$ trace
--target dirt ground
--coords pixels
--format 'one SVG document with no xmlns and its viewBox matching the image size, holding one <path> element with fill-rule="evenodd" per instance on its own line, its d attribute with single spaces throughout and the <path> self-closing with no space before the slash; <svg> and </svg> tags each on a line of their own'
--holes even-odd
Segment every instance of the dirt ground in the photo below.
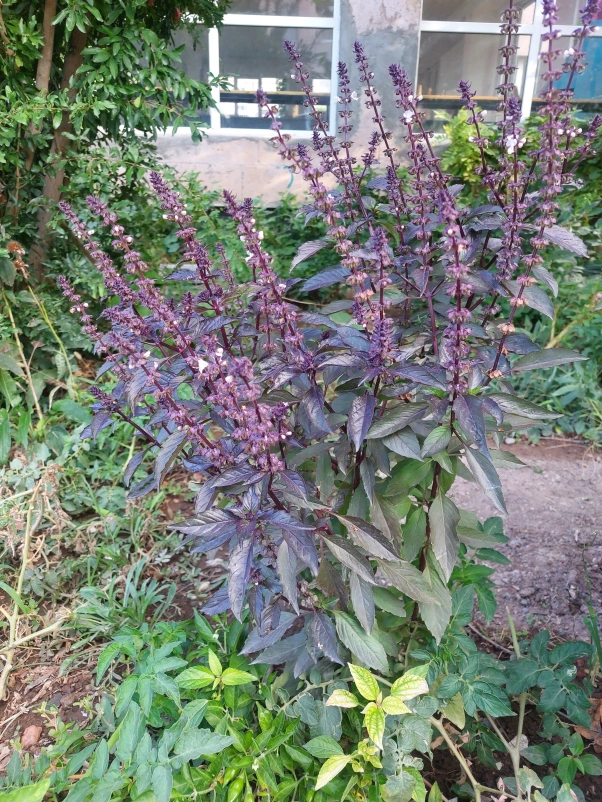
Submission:
<svg viewBox="0 0 602 802">
<path fill-rule="evenodd" d="M 587 610 L 585 603 L 592 603 L 602 622 L 602 455 L 566 441 L 550 441 L 536 446 L 519 444 L 506 447 L 527 464 L 525 468 L 500 470 L 509 515 L 505 522 L 505 533 L 511 540 L 501 549 L 512 563 L 506 566 L 496 566 L 494 578 L 497 587 L 498 609 L 492 630 L 504 628 L 506 622 L 505 608 L 509 608 L 518 628 L 529 629 L 547 628 L 566 638 L 588 638 L 582 619 Z M 452 490 L 458 506 L 471 510 L 483 518 L 498 514 L 478 486 L 459 479 Z"/>
</svg>

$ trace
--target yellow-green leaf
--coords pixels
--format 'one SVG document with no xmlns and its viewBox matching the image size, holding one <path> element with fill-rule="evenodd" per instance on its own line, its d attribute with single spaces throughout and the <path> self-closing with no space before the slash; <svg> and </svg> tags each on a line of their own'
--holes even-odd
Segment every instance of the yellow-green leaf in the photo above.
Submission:
<svg viewBox="0 0 602 802">
<path fill-rule="evenodd" d="M 359 692 L 365 698 L 369 700 L 374 700 L 378 697 L 379 691 L 379 687 L 377 681 L 370 671 L 364 668 L 350 664 L 348 664 L 349 668 Z"/>
<path fill-rule="evenodd" d="M 223 671 L 222 665 L 215 653 L 210 650 L 208 652 L 208 657 L 209 667 L 214 676 L 221 676 Z"/>
<path fill-rule="evenodd" d="M 383 709 L 371 701 L 366 707 L 364 711 L 365 717 L 365 724 L 369 735 L 372 741 L 382 750 L 383 746 L 383 738 L 385 727 L 385 713 Z"/>
<path fill-rule="evenodd" d="M 400 697 L 392 695 L 385 698 L 382 703 L 382 707 L 386 714 L 391 715 L 399 715 L 411 712 Z"/>
<path fill-rule="evenodd" d="M 226 686 L 233 686 L 242 685 L 251 682 L 256 682 L 257 678 L 253 675 L 251 673 L 236 669 L 228 668 L 223 672 L 222 679 L 222 683 Z"/>
<path fill-rule="evenodd" d="M 328 759 L 321 768 L 317 778 L 316 787 L 316 791 L 322 788 L 326 785 L 344 769 L 352 759 L 352 757 L 348 755 L 337 755 Z"/>
<path fill-rule="evenodd" d="M 196 666 L 187 669 L 180 673 L 175 679 L 178 686 L 187 689 L 199 689 L 207 686 L 213 683 L 214 679 L 214 675 L 205 666 Z"/>
<path fill-rule="evenodd" d="M 428 685 L 424 679 L 411 673 L 407 673 L 395 681 L 391 689 L 391 694 L 403 700 L 408 700 L 422 694 L 428 693 Z"/>
<path fill-rule="evenodd" d="M 333 706 L 345 708 L 355 708 L 359 703 L 356 696 L 351 692 L 341 689 L 337 689 L 330 696 L 326 703 L 327 706 Z"/>
<path fill-rule="evenodd" d="M 465 727 L 465 712 L 462 697 L 460 691 L 451 698 L 446 706 L 441 708 L 443 716 L 447 718 L 461 730 Z"/>
</svg>

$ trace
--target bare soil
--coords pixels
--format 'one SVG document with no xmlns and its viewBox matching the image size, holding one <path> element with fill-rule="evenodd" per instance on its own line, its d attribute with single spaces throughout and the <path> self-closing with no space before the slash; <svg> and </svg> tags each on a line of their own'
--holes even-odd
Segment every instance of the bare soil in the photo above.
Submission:
<svg viewBox="0 0 602 802">
<path fill-rule="evenodd" d="M 508 607 L 518 627 L 524 630 L 549 629 L 563 638 L 589 638 L 582 619 L 588 611 L 585 604 L 591 604 L 602 620 L 602 455 L 569 441 L 549 441 L 536 446 L 520 443 L 506 447 L 527 464 L 525 468 L 500 470 L 509 515 L 505 521 L 505 531 L 510 540 L 501 550 L 511 562 L 506 566 L 496 566 L 494 580 L 497 587 L 498 610 L 492 626 L 493 631 L 506 627 L 506 607 Z M 499 514 L 477 485 L 459 479 L 454 485 L 453 494 L 458 506 L 473 511 L 482 518 Z"/>
</svg>

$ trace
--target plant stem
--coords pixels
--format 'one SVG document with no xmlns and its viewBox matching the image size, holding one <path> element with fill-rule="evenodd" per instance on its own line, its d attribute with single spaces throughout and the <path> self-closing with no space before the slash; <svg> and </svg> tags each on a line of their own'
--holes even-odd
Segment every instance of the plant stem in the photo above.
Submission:
<svg viewBox="0 0 602 802">
<path fill-rule="evenodd" d="M 20 599 L 24 582 L 25 574 L 29 558 L 29 554 L 32 537 L 41 517 L 33 524 L 32 519 L 33 512 L 41 485 L 41 480 L 37 485 L 29 506 L 26 521 L 25 537 L 23 546 L 20 571 L 15 591 L 18 598 Z M 17 641 L 16 635 L 19 618 L 19 604 L 15 600 L 13 610 L 8 620 L 9 626 L 9 642 L 6 648 L 7 654 L 5 664 L 0 677 L 0 701 L 6 698 L 8 678 L 13 665 L 15 645 Z"/>
<path fill-rule="evenodd" d="M 40 313 L 58 345 L 62 355 L 65 360 L 70 380 L 70 386 L 75 392 L 74 377 L 68 355 L 61 339 L 53 326 L 47 311 L 43 303 L 34 292 L 32 288 L 28 284 L 28 290 L 37 306 Z"/>
<path fill-rule="evenodd" d="M 4 300 L 6 309 L 8 313 L 12 328 L 15 340 L 19 353 L 21 361 L 34 402 L 34 405 L 40 421 L 44 423 L 44 418 L 33 383 L 28 361 L 25 356 L 11 307 L 3 290 L 2 296 Z"/>
</svg>

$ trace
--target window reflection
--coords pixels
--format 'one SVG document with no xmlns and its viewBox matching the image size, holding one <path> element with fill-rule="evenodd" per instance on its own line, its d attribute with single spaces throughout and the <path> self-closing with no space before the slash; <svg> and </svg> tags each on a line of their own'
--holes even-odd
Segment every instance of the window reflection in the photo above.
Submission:
<svg viewBox="0 0 602 802">
<path fill-rule="evenodd" d="M 312 122 L 308 109 L 303 106 L 304 97 L 292 74 L 293 69 L 283 46 L 283 41 L 290 38 L 301 52 L 305 66 L 312 75 L 314 95 L 319 98 L 321 109 L 327 119 L 330 102 L 330 80 L 332 53 L 332 29 L 291 29 L 276 27 L 225 26 L 220 33 L 220 73 L 229 76 L 231 90 L 221 92 L 220 111 L 222 115 L 222 127 L 269 128 L 269 121 L 264 119 L 254 101 L 255 91 L 260 88 L 266 91 L 272 101 L 280 107 L 279 115 L 284 129 L 301 130 L 312 130 Z"/>
<path fill-rule="evenodd" d="M 333 17 L 333 0 L 233 0 L 228 9 L 228 13 L 284 15 L 316 17 Z"/>
<path fill-rule="evenodd" d="M 506 3 L 495 0 L 423 0 L 423 20 L 481 22 L 499 22 Z M 534 18 L 535 0 L 520 0 L 513 5 L 521 11 L 520 23 L 525 24 L 531 24 Z"/>
</svg>

